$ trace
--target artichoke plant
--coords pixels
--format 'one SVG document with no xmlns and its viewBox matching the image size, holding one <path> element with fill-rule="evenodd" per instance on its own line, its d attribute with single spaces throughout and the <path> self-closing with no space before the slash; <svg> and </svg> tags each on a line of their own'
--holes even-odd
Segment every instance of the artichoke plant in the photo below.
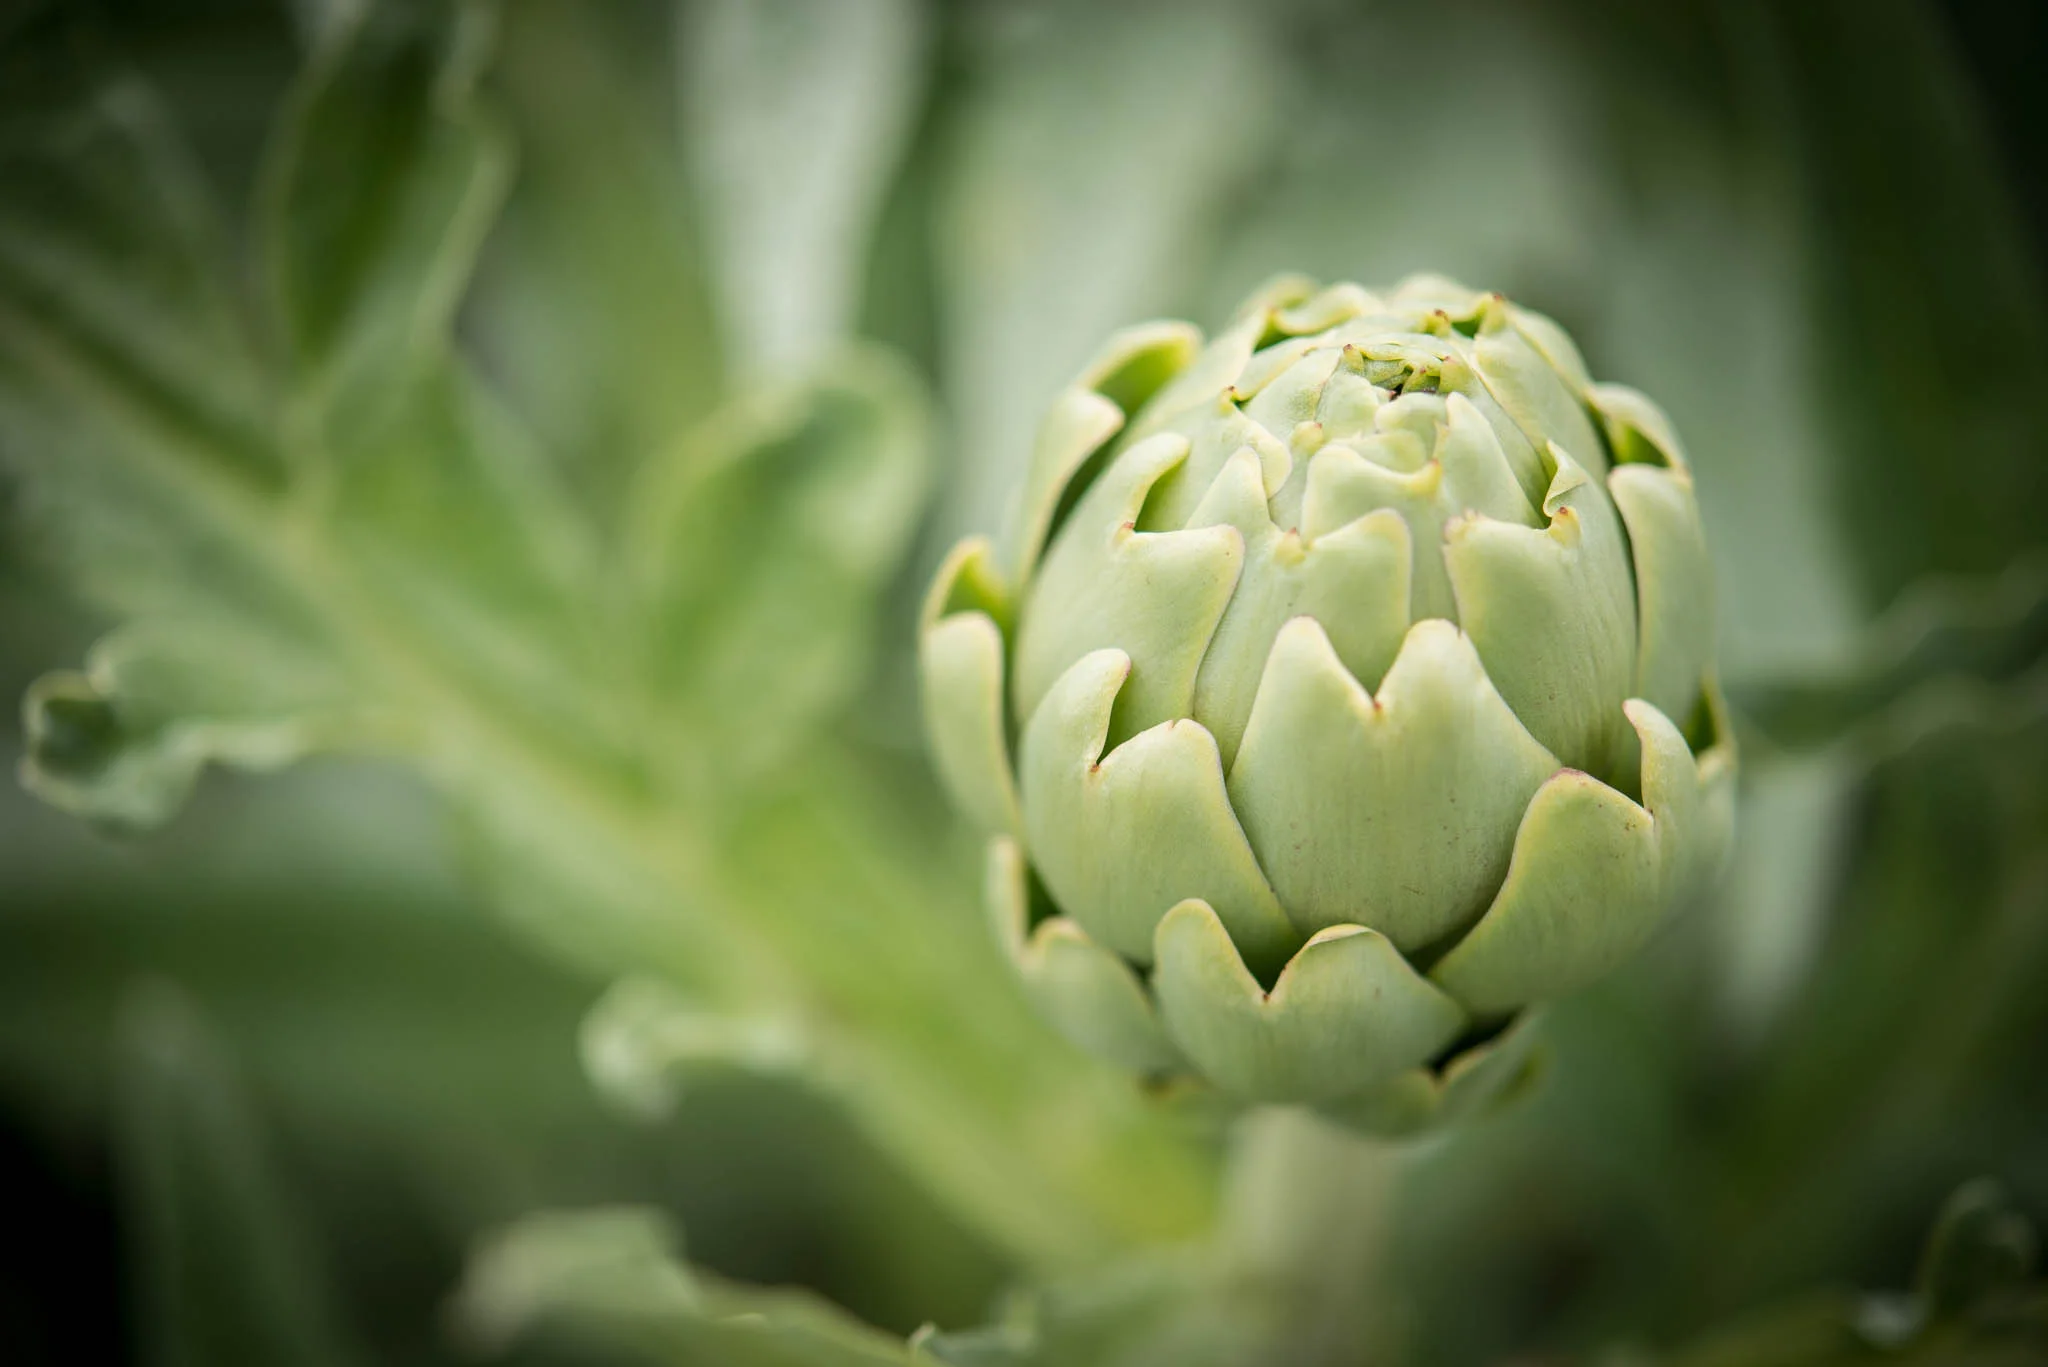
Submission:
<svg viewBox="0 0 2048 1367">
<path fill-rule="evenodd" d="M 1726 848 L 1735 758 L 1714 682 L 1711 569 L 1687 464 L 1663 414 L 1639 392 L 1591 380 L 1570 338 L 1550 319 L 1440 278 L 1413 278 L 1387 294 L 1288 279 L 1259 291 L 1213 342 L 1183 323 L 1148 324 L 1115 336 L 1045 417 L 1005 548 L 971 537 L 948 555 L 927 598 L 919 651 L 936 766 L 967 815 L 990 834 L 989 905 L 1031 996 L 1062 1032 L 1084 1048 L 1154 1078 L 1196 1074 L 1243 1101 L 1304 1104 L 1374 1132 L 1402 1133 L 1468 1113 L 1506 1092 L 1528 1069 L 1529 1008 L 1598 979 L 1636 951 Z"/>
</svg>

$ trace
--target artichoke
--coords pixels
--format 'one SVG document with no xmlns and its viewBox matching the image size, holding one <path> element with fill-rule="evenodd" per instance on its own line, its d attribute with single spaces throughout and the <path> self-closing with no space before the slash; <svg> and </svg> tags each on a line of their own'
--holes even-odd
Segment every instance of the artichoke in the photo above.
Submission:
<svg viewBox="0 0 2048 1367">
<path fill-rule="evenodd" d="M 1530 1008 L 1599 978 L 1636 951 L 1726 848 L 1735 758 L 1713 678 L 1711 569 L 1689 471 L 1666 418 L 1639 392 L 1591 381 L 1570 338 L 1548 318 L 1439 278 L 1414 278 L 1387 294 L 1287 279 L 1260 291 L 1212 343 L 1184 323 L 1147 324 L 1115 336 L 1044 418 L 1006 548 L 972 537 L 948 555 L 926 600 L 919 651 L 929 737 L 939 773 L 966 814 L 990 834 L 989 906 L 1029 992 L 1057 1027 L 1082 1048 L 1154 1077 L 1195 1074 L 1245 1102 L 1301 1103 L 1378 1133 L 1402 1133 L 1475 1111 L 1527 1073 Z"/>
</svg>

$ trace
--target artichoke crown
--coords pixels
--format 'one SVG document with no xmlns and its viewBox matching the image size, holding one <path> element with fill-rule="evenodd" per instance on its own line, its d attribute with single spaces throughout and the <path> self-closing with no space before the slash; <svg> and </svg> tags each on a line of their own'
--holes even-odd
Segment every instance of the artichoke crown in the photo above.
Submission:
<svg viewBox="0 0 2048 1367">
<path fill-rule="evenodd" d="M 1690 475 L 1664 415 L 1635 390 L 1593 382 L 1565 332 L 1542 316 L 1438 278 L 1413 278 L 1388 294 L 1284 280 L 1258 293 L 1207 346 L 1191 326 L 1156 323 L 1121 333 L 1052 405 L 1004 548 L 971 538 L 947 557 L 927 601 L 920 650 L 931 744 L 940 772 L 966 812 L 991 834 L 989 904 L 1026 985 L 1057 1026 L 1082 1047 L 1149 1074 L 1197 1073 L 1244 1099 L 1304 1103 L 1377 1131 L 1405 1131 L 1477 1108 L 1524 1071 L 1527 1008 L 1598 978 L 1636 950 L 1727 844 L 1733 759 L 1712 678 L 1712 578 Z"/>
</svg>

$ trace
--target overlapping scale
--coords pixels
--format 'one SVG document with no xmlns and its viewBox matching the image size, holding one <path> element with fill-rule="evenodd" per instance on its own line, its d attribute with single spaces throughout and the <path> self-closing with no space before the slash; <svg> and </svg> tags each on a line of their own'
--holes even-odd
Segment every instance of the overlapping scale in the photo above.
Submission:
<svg viewBox="0 0 2048 1367">
<path fill-rule="evenodd" d="M 1166 1029 L 1178 1047 L 1209 1076 L 1238 1095 L 1281 1103 L 1338 1100 L 1419 1066 L 1456 1038 L 1467 1018 L 1452 1000 L 1417 974 L 1383 934 L 1357 925 L 1334 926 L 1317 934 L 1287 964 L 1269 994 L 1247 969 L 1230 934 L 1208 903 L 1192 899 L 1175 906 L 1158 925 L 1153 988 Z"/>
<path fill-rule="evenodd" d="M 1122 452 L 1082 499 L 1050 549 L 1020 611 L 1012 700 L 1018 722 L 1027 722 L 1057 677 L 1085 654 L 1104 647 L 1121 650 L 1133 664 L 1122 712 L 1127 735 L 1162 721 L 1190 716 L 1197 670 L 1236 583 L 1243 558 L 1243 539 L 1233 527 L 1216 526 L 1165 532 L 1138 532 L 1135 524 L 1153 484 L 1187 457 L 1187 438 L 1165 432 Z"/>
<path fill-rule="evenodd" d="M 1217 479 L 1193 519 L 1196 525 L 1234 526 L 1245 540 L 1245 562 L 1237 585 L 1197 676 L 1193 714 L 1213 734 L 1226 766 L 1233 760 L 1253 706 L 1267 655 L 1282 624 L 1303 615 L 1324 623 L 1339 660 L 1355 677 L 1377 683 L 1394 659 L 1409 622 L 1410 547 L 1407 525 L 1391 511 L 1369 513 L 1312 539 L 1276 527 L 1269 514 L 1259 463 L 1248 449 L 1240 452 Z"/>
<path fill-rule="evenodd" d="M 1177 1071 L 1183 1060 L 1164 1032 L 1147 989 L 1124 959 L 1100 945 L 1071 919 L 1056 915 L 1031 928 L 1026 863 L 1016 841 L 1000 836 L 989 844 L 986 869 L 986 901 L 999 944 L 1004 948 L 1036 1006 L 1071 1043 L 1093 1055 L 1146 1076 Z"/>
<path fill-rule="evenodd" d="M 1540 522 L 1535 507 L 1528 501 L 1491 427 L 1467 399 L 1453 394 L 1445 404 L 1445 424 L 1425 462 L 1404 472 L 1384 460 L 1369 459 L 1355 447 L 1334 444 L 1323 447 L 1308 462 L 1301 514 L 1302 532 L 1311 540 L 1380 508 L 1398 512 L 1410 528 L 1412 547 L 1412 616 L 1458 620 L 1458 609 L 1443 551 L 1444 527 L 1453 519 L 1472 513 L 1508 524 L 1534 526 Z"/>
<path fill-rule="evenodd" d="M 1148 402 L 1175 375 L 1183 371 L 1201 349 L 1201 334 L 1189 324 L 1162 322 L 1125 329 L 1112 337 L 1071 385 L 1057 397 L 1037 433 L 1030 465 L 1011 525 L 1015 540 L 1009 560 L 1018 582 L 1028 581 L 1054 529 L 1055 516 L 1070 487 L 1099 449 L 1124 426 L 1129 414 Z"/>
<path fill-rule="evenodd" d="M 1619 519 L 1603 487 L 1555 444 L 1549 449 L 1552 477 L 1543 508 L 1550 524 L 1541 530 L 1469 513 L 1446 527 L 1445 558 L 1461 624 L 1517 718 L 1564 763 L 1606 778 L 1634 768 L 1634 745 L 1620 707 L 1635 684 L 1637 630 L 1631 571 Z"/>
<path fill-rule="evenodd" d="M 1066 672 L 1035 710 L 1019 744 L 1019 761 L 1026 843 L 1036 867 L 1059 907 L 1106 945 L 1137 964 L 1151 961 L 1154 928 L 1167 909 L 1189 897 L 1203 898 L 1217 911 L 1251 964 L 1276 969 L 1305 937 L 1289 922 L 1252 853 L 1229 803 L 1215 741 L 1199 723 L 1184 719 L 1161 723 L 1104 754 L 1113 706 L 1133 674 L 1129 658 L 1117 650 L 1089 653 Z"/>
<path fill-rule="evenodd" d="M 1471 365 L 1484 385 L 1539 452 L 1552 443 L 1564 448 L 1575 462 L 1597 474 L 1605 474 L 1605 449 L 1579 396 L 1517 325 L 1481 325 L 1471 348 Z"/>
<path fill-rule="evenodd" d="M 1184 436 L 1189 442 L 1188 456 L 1160 479 L 1147 500 L 1140 525 L 1144 531 L 1199 527 L 1195 514 L 1203 498 L 1230 460 L 1240 451 L 1250 449 L 1259 458 L 1263 480 L 1267 488 L 1277 488 L 1286 481 L 1295 461 L 1288 445 L 1225 398 L 1218 399 L 1213 412 L 1187 415 L 1187 420 L 1164 429 Z"/>
<path fill-rule="evenodd" d="M 1711 561 L 1692 480 L 1664 416 L 1649 400 L 1629 389 L 1595 385 L 1592 405 L 1602 418 L 1618 463 L 1608 477 L 1608 487 L 1628 533 L 1635 574 L 1639 629 L 1636 694 L 1682 725 L 1688 724 L 1700 702 L 1702 685 L 1712 659 L 1716 609 Z"/>
<path fill-rule="evenodd" d="M 1476 919 L 1507 871 L 1515 827 L 1533 794 L 1559 764 L 1518 721 L 1490 682 L 1470 641 L 1446 621 L 1429 619 L 1414 623 L 1376 696 L 1346 671 L 1323 627 L 1312 618 L 1296 618 L 1283 625 L 1274 643 L 1229 781 L 1231 802 L 1283 907 L 1305 934 L 1342 923 L 1372 926 L 1406 953 L 1415 953 L 1461 931 Z"/>
<path fill-rule="evenodd" d="M 1667 910 L 1695 878 L 1703 859 L 1698 843 L 1710 834 L 1700 812 L 1704 797 L 1699 769 L 1683 737 L 1669 719 L 1648 703 L 1632 700 L 1625 711 L 1641 739 L 1643 805 L 1575 769 L 1559 772 L 1540 789 L 1519 825 L 1511 868 L 1491 906 L 1475 928 L 1434 967 L 1429 977 L 1477 1016 L 1501 1015 L 1531 1002 L 1562 996 L 1605 975 L 1640 949 Z"/>
<path fill-rule="evenodd" d="M 1003 712 L 1005 641 L 1000 623 L 1008 617 L 1008 606 L 993 567 L 994 551 L 985 538 L 971 538 L 959 544 L 942 565 L 924 605 L 919 640 L 919 660 L 927 739 L 940 777 L 961 809 L 983 832 L 1019 833 L 1021 825 Z"/>
</svg>

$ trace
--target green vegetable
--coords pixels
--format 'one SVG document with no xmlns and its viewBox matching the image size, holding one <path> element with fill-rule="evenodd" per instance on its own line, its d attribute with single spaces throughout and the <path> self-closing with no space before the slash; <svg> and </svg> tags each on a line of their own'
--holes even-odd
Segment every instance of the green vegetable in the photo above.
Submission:
<svg viewBox="0 0 2048 1367">
<path fill-rule="evenodd" d="M 1208 346 L 1186 325 L 1153 324 L 1117 336 L 1046 416 L 1007 550 L 970 538 L 947 558 L 927 601 L 921 653 L 931 745 L 958 803 L 991 834 L 990 904 L 1018 968 L 1043 1011 L 1079 1045 L 1149 1075 L 1200 1074 L 1242 1100 L 1306 1104 L 1366 1129 L 1399 1133 L 1473 1111 L 1525 1072 L 1528 1008 L 1599 978 L 1634 953 L 1722 855 L 1730 832 L 1734 754 L 1714 683 L 1712 577 L 1689 471 L 1665 417 L 1640 393 L 1591 381 L 1569 338 L 1550 320 L 1438 278 L 1414 278 L 1387 295 L 1285 279 L 1260 292 Z"/>
</svg>

